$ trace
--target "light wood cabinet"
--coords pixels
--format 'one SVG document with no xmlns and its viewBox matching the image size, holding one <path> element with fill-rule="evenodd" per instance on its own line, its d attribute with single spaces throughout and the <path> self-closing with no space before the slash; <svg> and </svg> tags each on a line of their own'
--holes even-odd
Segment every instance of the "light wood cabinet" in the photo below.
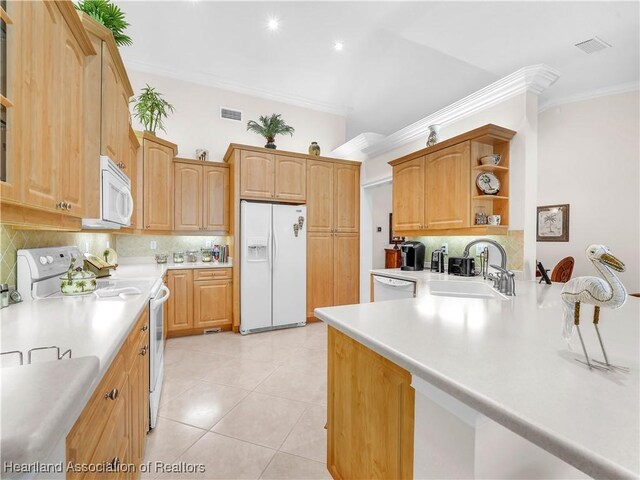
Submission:
<svg viewBox="0 0 640 480">
<path fill-rule="evenodd" d="M 333 282 L 334 292 L 333 305 L 342 305 L 359 303 L 359 235 L 351 233 L 336 233 L 333 238 L 334 274 Z"/>
<path fill-rule="evenodd" d="M 274 188 L 276 200 L 281 201 L 286 200 L 304 202 L 306 198 L 306 160 L 301 158 L 276 155 L 275 160 L 275 183 Z"/>
<path fill-rule="evenodd" d="M 333 478 L 408 479 L 413 478 L 414 409 L 415 393 L 411 385 L 410 373 L 335 329 L 329 326 L 328 343 L 327 467 Z"/>
<path fill-rule="evenodd" d="M 204 329 L 213 328 L 230 329 L 233 321 L 232 294 L 232 274 L 230 268 L 218 268 L 214 269 L 194 269 L 172 270 L 168 272 L 168 286 L 171 292 L 168 302 L 168 313 L 167 330 L 168 337 L 201 333 Z"/>
<path fill-rule="evenodd" d="M 360 193 L 360 169 L 359 165 L 349 165 L 341 163 L 333 163 L 334 189 L 333 187 L 334 228 L 335 232 L 358 232 L 360 223 L 359 211 Z"/>
<path fill-rule="evenodd" d="M 172 270 L 168 272 L 168 287 L 171 293 L 168 302 L 168 333 L 194 328 L 193 327 L 193 270 Z"/>
<path fill-rule="evenodd" d="M 194 285 L 194 313 L 193 311 L 194 328 L 209 328 L 221 326 L 231 325 L 232 321 L 232 283 L 230 279 L 228 280 L 212 280 L 196 281 Z"/>
<path fill-rule="evenodd" d="M 149 407 L 148 401 L 149 391 L 149 365 L 148 356 L 149 340 L 148 311 L 146 308 L 138 319 L 133 329 L 112 362 L 109 368 L 66 438 L 66 451 L 67 461 L 74 465 L 102 464 L 115 468 L 119 465 L 133 464 L 138 466 L 143 458 L 148 427 Z M 139 471 L 132 473 L 121 469 L 108 478 L 138 478 Z M 71 471 L 66 474 L 68 479 L 88 478 L 84 473 Z"/>
<path fill-rule="evenodd" d="M 309 232 L 331 232 L 333 228 L 334 200 L 333 189 L 334 181 L 333 164 L 325 161 L 308 160 L 307 165 L 307 227 Z"/>
<path fill-rule="evenodd" d="M 131 182 L 131 191 L 134 207 L 131 219 L 131 229 L 142 229 L 143 207 L 142 209 L 143 189 L 143 177 L 142 150 L 140 147 L 140 143 L 133 129 L 129 125 L 129 141 L 128 145 L 129 149 L 129 166 L 127 174 L 129 175 Z"/>
<path fill-rule="evenodd" d="M 227 165 L 205 165 L 201 162 L 186 160 L 175 161 L 174 170 L 175 186 L 174 193 L 175 197 L 174 206 L 174 231 L 205 231 L 227 232 L 229 228 L 229 174 Z"/>
<path fill-rule="evenodd" d="M 174 171 L 173 160 L 176 149 L 176 145 L 145 132 L 140 134 L 142 138 L 143 160 L 143 224 L 145 230 L 156 230 L 167 231 L 173 229 L 174 207 L 174 196 L 170 193 L 174 191 Z"/>
<path fill-rule="evenodd" d="M 244 198 L 267 199 L 273 199 L 275 195 L 274 188 L 275 158 L 275 154 L 261 153 L 242 150 L 240 157 L 240 196 Z"/>
<path fill-rule="evenodd" d="M 492 124 L 479 128 L 389 162 L 393 168 L 393 234 L 410 235 L 473 235 L 506 234 L 508 227 L 509 142 L 516 132 Z M 483 195 L 475 185 L 477 176 L 484 172 L 491 172 L 497 175 L 503 186 L 499 195 Z M 499 226 L 475 225 L 476 213 L 502 214 L 503 224 Z M 494 153 L 500 154 L 502 158 L 500 165 L 481 165 L 482 156 Z"/>
<path fill-rule="evenodd" d="M 393 181 L 392 185 L 393 193 L 393 231 L 420 230 L 423 228 L 424 218 L 425 192 L 424 157 L 420 157 L 393 167 Z"/>
</svg>

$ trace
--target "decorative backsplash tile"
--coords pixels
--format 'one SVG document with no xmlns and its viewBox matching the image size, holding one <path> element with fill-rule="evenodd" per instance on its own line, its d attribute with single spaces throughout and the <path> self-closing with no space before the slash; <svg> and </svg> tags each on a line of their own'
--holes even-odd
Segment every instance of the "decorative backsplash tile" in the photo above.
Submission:
<svg viewBox="0 0 640 480">
<path fill-rule="evenodd" d="M 0 224 L 0 283 L 6 283 L 12 286 L 16 284 L 16 266 L 17 250 L 25 248 L 36 248 L 56 246 L 75 245 L 82 251 L 87 251 L 99 255 L 109 246 L 113 247 L 115 243 L 115 236 L 108 233 L 85 233 L 19 230 L 6 225 Z"/>
<path fill-rule="evenodd" d="M 158 253 L 166 253 L 170 254 L 174 251 L 179 251 L 198 250 L 206 247 L 206 241 L 210 240 L 212 244 L 228 244 L 229 240 L 227 236 L 190 236 L 156 235 L 116 235 L 116 240 L 115 249 L 120 257 L 137 257 L 152 256 Z M 153 251 L 150 246 L 152 240 L 157 243 L 157 248 Z"/>
<path fill-rule="evenodd" d="M 504 247 L 508 256 L 508 262 L 507 266 L 510 270 L 519 271 L 523 269 L 524 247 L 524 230 L 509 230 L 507 235 L 478 237 L 468 236 L 432 236 L 410 237 L 407 239 L 419 241 L 425 244 L 426 250 L 426 261 L 430 261 L 430 255 L 433 250 L 441 247 L 443 244 L 447 242 L 450 256 L 461 256 L 466 245 L 473 240 L 480 238 L 489 238 L 496 241 Z"/>
</svg>

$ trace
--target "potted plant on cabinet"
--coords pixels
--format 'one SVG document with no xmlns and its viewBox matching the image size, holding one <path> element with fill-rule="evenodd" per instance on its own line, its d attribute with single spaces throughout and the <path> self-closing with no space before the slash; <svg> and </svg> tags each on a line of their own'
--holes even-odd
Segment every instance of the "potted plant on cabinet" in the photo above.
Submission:
<svg viewBox="0 0 640 480">
<path fill-rule="evenodd" d="M 247 123 L 247 131 L 251 131 L 264 137 L 268 141 L 264 148 L 276 149 L 276 146 L 274 142 L 275 136 L 285 134 L 292 136 L 295 131 L 293 127 L 287 125 L 281 117 L 281 114 L 273 114 L 270 116 L 260 116 L 258 122 L 251 120 Z"/>
<path fill-rule="evenodd" d="M 163 120 L 168 117 L 169 112 L 174 113 L 174 107 L 168 102 L 162 98 L 162 94 L 158 92 L 147 84 L 141 91 L 140 95 L 131 101 L 135 102 L 133 116 L 140 121 L 146 131 L 155 135 L 158 128 L 165 132 Z"/>
<path fill-rule="evenodd" d="M 127 45 L 132 45 L 132 39 L 124 33 L 129 24 L 125 19 L 124 12 L 116 5 L 109 0 L 80 0 L 75 6 L 76 9 L 85 13 L 107 28 L 112 32 L 115 41 L 118 46 Z"/>
</svg>

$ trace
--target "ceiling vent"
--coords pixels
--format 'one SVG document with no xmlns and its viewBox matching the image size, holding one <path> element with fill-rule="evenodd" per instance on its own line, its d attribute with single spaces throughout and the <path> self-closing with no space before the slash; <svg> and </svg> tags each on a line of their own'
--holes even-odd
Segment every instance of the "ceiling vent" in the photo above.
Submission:
<svg viewBox="0 0 640 480">
<path fill-rule="evenodd" d="M 221 107 L 220 110 L 220 118 L 235 121 L 242 121 L 242 112 L 238 110 L 231 109 L 223 107 Z"/>
<path fill-rule="evenodd" d="M 575 44 L 575 46 L 587 54 L 591 54 L 611 47 L 612 46 L 596 36 L 592 38 Z"/>
</svg>

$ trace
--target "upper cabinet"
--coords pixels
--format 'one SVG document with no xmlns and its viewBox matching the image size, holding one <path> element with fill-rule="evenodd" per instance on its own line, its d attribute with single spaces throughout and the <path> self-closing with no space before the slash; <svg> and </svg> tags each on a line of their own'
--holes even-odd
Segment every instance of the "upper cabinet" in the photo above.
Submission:
<svg viewBox="0 0 640 480">
<path fill-rule="evenodd" d="M 354 233 L 359 231 L 360 220 L 359 213 L 360 191 L 360 165 L 340 163 L 333 163 L 334 185 L 333 189 L 334 199 L 333 205 L 334 213 L 334 226 L 335 232 Z"/>
<path fill-rule="evenodd" d="M 304 203 L 306 199 L 306 159 L 302 157 L 273 153 L 269 150 L 263 149 L 249 149 L 231 145 L 239 149 L 240 157 L 240 183 L 239 188 L 240 198 L 246 199 L 269 200 L 280 202 Z"/>
<path fill-rule="evenodd" d="M 229 167 L 225 164 L 217 164 L 213 162 L 201 162 L 190 160 L 176 159 L 174 166 L 174 231 L 202 231 L 225 232 L 229 231 Z"/>
<path fill-rule="evenodd" d="M 308 160 L 307 165 L 307 223 L 309 231 L 322 232 L 331 232 L 333 228 L 334 200 L 333 192 L 334 180 L 334 176 L 333 163 L 319 160 Z"/>
<path fill-rule="evenodd" d="M 7 6 L 11 24 L 7 25 L 7 86 L 1 97 L 11 100 L 10 105 L 3 100 L 3 116 L 7 122 L 6 151 L 3 147 L 2 186 L 0 192 L 2 200 L 18 207 L 46 212 L 57 216 L 40 215 L 42 223 L 55 225 L 57 220 L 65 216 L 79 218 L 85 215 L 85 142 L 88 134 L 84 123 L 85 99 L 85 70 L 88 60 L 96 53 L 71 2 L 32 1 L 28 2 L 8 2 Z M 28 217 L 38 217 L 24 210 L 22 217 L 25 224 L 29 224 Z M 21 223 L 17 217 L 9 222 Z"/>
<path fill-rule="evenodd" d="M 176 145 L 146 132 L 138 134 L 142 144 L 143 186 L 143 229 L 148 230 L 168 231 L 173 229 L 174 205 L 174 197 L 171 193 L 174 189 L 174 171 L 173 160 L 177 150 Z"/>
<path fill-rule="evenodd" d="M 508 179 L 509 171 L 509 142 L 516 132 L 492 124 L 482 127 L 405 156 L 390 163 L 393 169 L 393 234 L 410 235 L 440 235 L 449 234 L 466 235 L 505 234 L 508 228 L 509 212 Z M 481 191 L 477 185 L 478 176 L 488 172 L 502 184 L 498 194 L 487 194 Z M 477 214 L 491 215 L 498 214 L 503 218 L 500 226 L 491 226 L 477 222 Z M 499 154 L 501 158 L 499 165 L 483 165 L 480 158 L 492 154 Z"/>
</svg>

